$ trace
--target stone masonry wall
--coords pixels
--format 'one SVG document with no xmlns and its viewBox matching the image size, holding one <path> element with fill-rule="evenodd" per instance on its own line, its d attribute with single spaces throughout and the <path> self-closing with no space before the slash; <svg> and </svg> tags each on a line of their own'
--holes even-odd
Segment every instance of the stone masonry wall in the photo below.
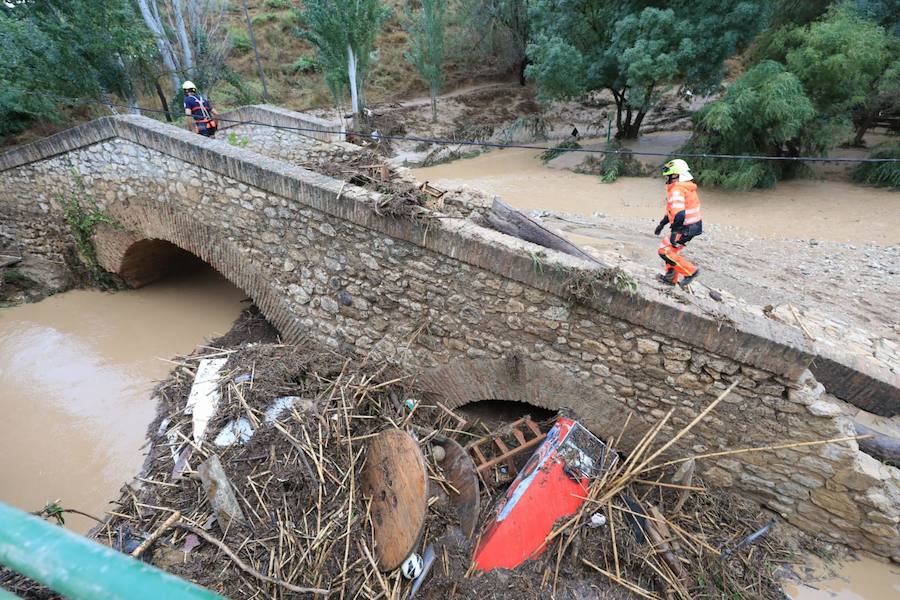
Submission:
<svg viewBox="0 0 900 600">
<path fill-rule="evenodd" d="M 77 191 L 70 169 L 80 172 L 86 189 L 123 229 L 105 229 L 97 235 L 98 256 L 113 271 L 126 263 L 133 244 L 146 239 L 164 239 L 203 258 L 248 293 L 288 340 L 311 339 L 337 349 L 371 353 L 419 373 L 419 380 L 429 393 L 453 406 L 484 399 L 513 399 L 551 408 L 569 406 L 601 437 L 618 436 L 627 414 L 634 413 L 630 435 L 619 444 L 623 451 L 651 424 L 674 409 L 667 436 L 684 426 L 737 377 L 741 381 L 732 394 L 672 450 L 673 457 L 854 435 L 851 424 L 806 370 L 807 356 L 791 334 L 749 321 L 728 326 L 642 290 L 639 296 L 608 290 L 589 304 L 572 301 L 558 272 L 588 268 L 582 263 L 454 218 L 420 224 L 377 216 L 365 191 L 295 167 L 135 116 L 92 123 L 75 133 L 0 159 L 0 215 L 4 239 L 50 255 L 67 243 L 56 197 Z M 900 560 L 900 471 L 879 464 L 851 441 L 702 460 L 697 464 L 706 481 L 752 496 L 809 532 Z"/>
</svg>

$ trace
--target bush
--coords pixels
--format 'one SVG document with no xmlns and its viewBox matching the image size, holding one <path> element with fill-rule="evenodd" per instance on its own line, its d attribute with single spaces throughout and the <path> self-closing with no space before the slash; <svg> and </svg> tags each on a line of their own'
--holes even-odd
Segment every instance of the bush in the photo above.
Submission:
<svg viewBox="0 0 900 600">
<path fill-rule="evenodd" d="M 634 177 L 646 175 L 646 170 L 618 140 L 614 140 L 606 144 L 604 149 L 611 152 L 601 155 L 591 155 L 576 168 L 576 172 L 599 175 L 603 183 L 611 183 L 624 176 Z"/>
<path fill-rule="evenodd" d="M 255 15 L 251 18 L 251 22 L 253 26 L 262 25 L 277 20 L 278 16 L 273 13 L 262 13 Z"/>
<path fill-rule="evenodd" d="M 229 38 L 231 41 L 235 50 L 242 53 L 250 51 L 252 49 L 252 45 L 248 35 L 244 30 L 233 28 L 229 30 Z"/>
<path fill-rule="evenodd" d="M 889 188 L 900 191 L 900 162 L 895 163 L 860 163 L 853 171 L 851 177 L 856 182 Z M 878 147 L 870 154 L 870 158 L 887 159 L 895 159 L 900 160 L 900 143 L 895 142 L 892 144 L 888 144 Z"/>
<path fill-rule="evenodd" d="M 687 153 L 702 153 L 769 156 L 796 156 L 820 153 L 836 135 L 825 123 L 817 123 L 817 114 L 796 76 L 775 61 L 764 61 L 748 71 L 729 88 L 722 99 L 708 104 L 694 115 L 694 134 L 681 151 Z M 792 161 L 714 159 L 703 158 L 692 160 L 693 172 L 700 183 L 740 190 L 773 186 L 778 180 L 799 174 L 802 164 Z"/>
<path fill-rule="evenodd" d="M 267 8 L 274 9 L 287 9 L 291 8 L 291 0 L 265 0 L 264 4 Z"/>
<path fill-rule="evenodd" d="M 283 73 L 288 75 L 311 74 L 316 73 L 321 71 L 318 61 L 315 57 L 300 56 L 293 63 L 280 65 L 280 68 Z"/>
</svg>

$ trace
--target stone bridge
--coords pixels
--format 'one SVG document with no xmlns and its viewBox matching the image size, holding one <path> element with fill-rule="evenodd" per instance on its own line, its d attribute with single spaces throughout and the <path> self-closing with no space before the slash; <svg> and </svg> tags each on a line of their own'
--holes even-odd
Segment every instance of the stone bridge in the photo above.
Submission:
<svg viewBox="0 0 900 600">
<path fill-rule="evenodd" d="M 597 266 L 481 227 L 471 220 L 444 215 L 422 220 L 385 216 L 376 211 L 376 194 L 291 164 L 351 151 L 340 139 L 340 126 L 271 107 L 248 107 L 230 115 L 248 123 L 231 129 L 247 147 L 204 138 L 140 116 L 106 117 L 0 155 L 0 249 L 59 258 L 74 241 L 59 202 L 64 198 L 89 199 L 118 225 L 99 227 L 93 241 L 101 265 L 137 286 L 152 282 L 186 251 L 201 258 L 246 292 L 287 341 L 319 343 L 343 352 L 379 356 L 418 374 L 418 382 L 430 396 L 452 406 L 488 399 L 516 400 L 551 409 L 571 407 L 594 432 L 605 438 L 618 437 L 627 414 L 634 414 L 628 437 L 617 444 L 623 450 L 672 408 L 670 434 L 689 422 L 736 378 L 740 381 L 732 394 L 676 446 L 673 457 L 852 436 L 854 428 L 831 395 L 884 414 L 895 415 L 899 406 L 897 376 L 838 357 L 818 355 L 798 330 L 698 298 L 666 294 L 650 285 L 639 285 L 636 294 L 600 286 L 590 298 L 572 293 L 571 278 L 591 273 Z M 854 440 L 714 458 L 697 463 L 705 481 L 752 497 L 806 531 L 900 560 L 900 471 L 874 460 Z M 266 127 L 275 124 L 314 130 L 302 133 Z"/>
</svg>

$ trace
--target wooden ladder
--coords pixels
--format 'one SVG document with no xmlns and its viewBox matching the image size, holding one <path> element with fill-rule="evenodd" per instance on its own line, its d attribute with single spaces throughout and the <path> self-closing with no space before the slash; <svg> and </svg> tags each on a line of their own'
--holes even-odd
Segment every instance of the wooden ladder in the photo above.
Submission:
<svg viewBox="0 0 900 600">
<path fill-rule="evenodd" d="M 517 472 L 513 458 L 522 453 L 537 446 L 547 436 L 539 428 L 536 423 L 526 416 L 503 427 L 490 435 L 468 444 L 466 448 L 473 456 L 476 466 L 476 470 L 479 475 L 501 463 L 506 463 L 509 476 L 515 476 Z M 505 436 L 509 442 L 516 444 L 511 447 L 503 440 Z"/>
</svg>

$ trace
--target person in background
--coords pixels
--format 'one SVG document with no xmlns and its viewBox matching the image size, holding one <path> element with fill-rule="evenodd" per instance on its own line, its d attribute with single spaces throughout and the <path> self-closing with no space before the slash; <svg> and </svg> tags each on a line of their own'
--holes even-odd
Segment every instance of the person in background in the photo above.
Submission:
<svg viewBox="0 0 900 600">
<path fill-rule="evenodd" d="M 666 214 L 655 229 L 655 234 L 659 235 L 668 224 L 671 232 L 661 238 L 658 253 L 665 264 L 665 274 L 658 276 L 659 280 L 668 285 L 678 284 L 684 289 L 699 275 L 699 269 L 681 254 L 687 243 L 693 238 L 702 234 L 702 218 L 700 210 L 700 201 L 690 168 L 684 160 L 675 159 L 666 163 L 663 168 L 663 174 L 666 178 Z"/>
<path fill-rule="evenodd" d="M 207 137 L 213 137 L 217 131 L 218 123 L 216 117 L 218 114 L 213 107 L 209 99 L 204 97 L 198 92 L 194 83 L 190 81 L 185 81 L 182 86 L 184 94 L 184 105 L 185 113 L 188 117 L 186 127 L 190 130 Z"/>
</svg>

